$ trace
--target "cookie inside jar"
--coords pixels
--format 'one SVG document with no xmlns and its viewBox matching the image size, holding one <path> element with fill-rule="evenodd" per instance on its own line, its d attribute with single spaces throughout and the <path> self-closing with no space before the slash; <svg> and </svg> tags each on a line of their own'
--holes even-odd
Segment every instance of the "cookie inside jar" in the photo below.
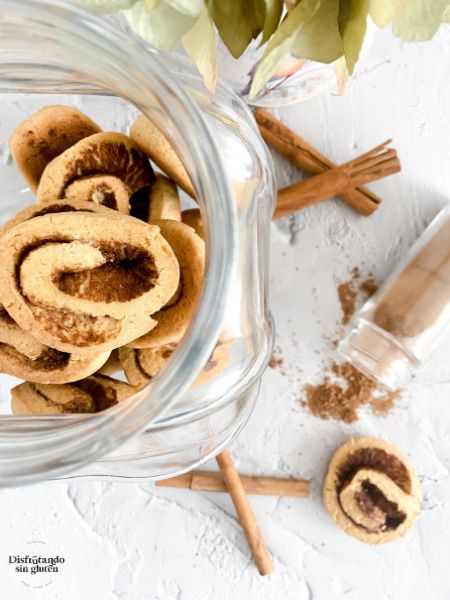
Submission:
<svg viewBox="0 0 450 600">
<path fill-rule="evenodd" d="M 166 138 L 145 117 L 139 116 L 128 134 L 116 131 L 105 131 L 88 115 L 72 107 L 58 104 L 43 107 L 17 126 L 10 136 L 11 153 L 16 167 L 33 194 L 34 203 L 16 212 L 0 231 L 0 372 L 24 380 L 12 390 L 12 413 L 20 415 L 91 413 L 109 409 L 118 402 L 104 402 L 105 387 L 94 383 L 113 353 L 119 353 L 109 384 L 122 390 L 121 403 L 165 369 L 193 319 L 202 289 L 205 265 L 205 245 L 200 211 L 193 198 L 195 193 L 188 176 Z M 230 360 L 229 341 L 221 339 L 193 385 L 200 385 L 225 369 Z"/>
</svg>

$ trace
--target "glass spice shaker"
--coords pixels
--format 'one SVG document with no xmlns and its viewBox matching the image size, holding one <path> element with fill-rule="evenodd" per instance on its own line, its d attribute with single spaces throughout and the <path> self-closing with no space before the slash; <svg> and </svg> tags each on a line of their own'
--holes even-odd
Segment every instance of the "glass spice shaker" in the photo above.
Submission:
<svg viewBox="0 0 450 600">
<path fill-rule="evenodd" d="M 370 378 L 391 389 L 407 383 L 415 368 L 423 364 L 450 330 L 450 204 L 440 212 L 406 255 L 400 264 L 372 297 L 366 303 L 355 317 L 349 333 L 340 344 L 339 351 L 357 368 Z"/>
</svg>

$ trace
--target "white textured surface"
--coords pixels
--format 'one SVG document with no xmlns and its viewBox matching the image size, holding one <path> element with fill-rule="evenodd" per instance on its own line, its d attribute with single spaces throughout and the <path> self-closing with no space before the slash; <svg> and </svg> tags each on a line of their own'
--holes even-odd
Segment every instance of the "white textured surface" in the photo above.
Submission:
<svg viewBox="0 0 450 600">
<path fill-rule="evenodd" d="M 449 82 L 450 36 L 442 32 L 432 43 L 410 46 L 381 33 L 344 98 L 324 97 L 279 112 L 283 120 L 340 163 L 392 136 L 404 166 L 402 174 L 372 186 L 386 200 L 375 215 L 365 221 L 337 200 L 326 202 L 273 227 L 271 292 L 285 374 L 268 369 L 255 414 L 232 448 L 241 472 L 305 477 L 313 480 L 310 499 L 253 498 L 252 502 L 276 565 L 276 573 L 264 579 L 257 575 L 228 497 L 130 484 L 91 483 L 49 484 L 0 492 L 0 549 L 1 597 L 10 600 L 34 599 L 95 600 L 242 600 L 246 599 L 323 600 L 402 600 L 407 598 L 450 599 L 450 571 L 447 564 L 450 521 L 450 377 L 448 354 L 450 343 L 422 370 L 394 411 L 384 420 L 363 411 L 360 421 L 350 426 L 314 418 L 300 405 L 303 383 L 317 380 L 332 355 L 327 339 L 337 336 L 341 315 L 336 293 L 336 282 L 345 281 L 354 265 L 381 280 L 448 198 L 450 177 L 450 90 Z M 371 434 L 385 438 L 410 455 L 424 486 L 423 512 L 413 531 L 403 540 L 381 547 L 368 547 L 345 536 L 330 520 L 320 500 L 320 486 L 326 465 L 335 447 L 351 435 Z M 8 554 L 26 553 L 29 540 L 45 541 L 46 553 L 64 555 L 66 562 L 47 589 L 26 589 L 8 563 Z M 298 173 L 283 161 L 277 161 L 281 184 L 299 178 Z"/>
</svg>

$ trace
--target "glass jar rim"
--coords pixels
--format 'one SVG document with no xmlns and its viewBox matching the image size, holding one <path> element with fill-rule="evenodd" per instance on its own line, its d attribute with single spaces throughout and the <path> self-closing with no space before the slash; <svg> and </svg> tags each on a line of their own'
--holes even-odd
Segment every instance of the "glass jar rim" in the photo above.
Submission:
<svg viewBox="0 0 450 600">
<path fill-rule="evenodd" d="M 0 92 L 82 92 L 92 86 L 122 96 L 159 125 L 166 124 L 165 133 L 171 141 L 177 133 L 180 157 L 191 177 L 205 220 L 208 252 L 204 286 L 194 319 L 171 361 L 171 367 L 126 402 L 106 411 L 92 415 L 47 417 L 20 417 L 8 416 L 0 418 L 0 486 L 37 481 L 43 478 L 60 476 L 105 454 L 161 416 L 181 397 L 209 356 L 217 340 L 228 293 L 236 251 L 232 195 L 217 147 L 198 109 L 154 54 L 137 37 L 128 35 L 109 20 L 104 20 L 62 0 L 0 0 Z"/>
</svg>

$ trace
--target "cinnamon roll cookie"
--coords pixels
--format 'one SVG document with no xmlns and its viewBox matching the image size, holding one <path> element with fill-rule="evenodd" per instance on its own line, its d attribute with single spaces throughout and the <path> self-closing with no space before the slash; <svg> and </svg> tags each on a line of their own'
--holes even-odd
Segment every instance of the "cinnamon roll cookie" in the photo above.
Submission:
<svg viewBox="0 0 450 600">
<path fill-rule="evenodd" d="M 4 234 L 18 224 L 33 218 L 50 214 L 77 212 L 81 211 L 83 212 L 115 214 L 114 210 L 105 207 L 101 205 L 96 205 L 89 201 L 72 200 L 68 200 L 55 201 L 55 202 L 44 206 L 40 205 L 32 205 L 26 207 L 17 213 L 13 218 L 6 222 L 0 230 L 0 235 Z"/>
<path fill-rule="evenodd" d="M 78 381 L 63 385 L 48 385 L 26 382 L 11 389 L 12 399 L 12 411 L 14 415 L 41 415 L 81 413 L 95 413 L 112 407 L 122 402 L 131 396 L 136 390 L 128 384 L 103 375 L 94 375 Z"/>
<path fill-rule="evenodd" d="M 43 108 L 35 113 L 31 117 L 20 124 L 14 131 L 9 140 L 9 146 L 13 159 L 25 180 L 34 193 L 37 188 L 42 174 L 47 164 L 64 151 L 84 138 L 100 132 L 101 128 L 88 117 L 78 110 L 74 108 L 62 105 L 51 105 Z"/>
<path fill-rule="evenodd" d="M 123 347 L 119 349 L 119 358 L 123 368 L 126 377 L 131 385 L 141 387 L 147 383 L 163 369 L 178 345 L 173 343 L 150 348 L 131 348 Z M 230 361 L 230 353 L 228 347 L 228 343 L 220 340 L 207 362 L 204 368 L 194 381 L 191 387 L 196 387 L 205 383 L 211 380 L 222 372 L 228 365 Z"/>
<path fill-rule="evenodd" d="M 0 238 L 0 302 L 20 327 L 39 339 L 42 343 L 60 351 L 84 355 L 94 352 L 106 351 L 124 345 L 149 331 L 156 324 L 151 316 L 165 306 L 175 293 L 179 282 L 179 268 L 177 260 L 169 244 L 159 232 L 159 228 L 130 217 L 103 208 L 101 212 L 67 212 L 46 214 L 18 223 Z"/>
<path fill-rule="evenodd" d="M 153 122 L 143 115 L 140 115 L 132 125 L 130 131 L 130 137 L 153 162 L 159 166 L 161 170 L 165 173 L 190 196 L 195 197 L 195 192 L 189 177 L 184 167 L 170 143 Z"/>
<path fill-rule="evenodd" d="M 153 171 L 148 160 L 135 143 L 126 136 L 115 132 L 101 132 L 83 139 L 69 148 L 50 162 L 42 173 L 37 192 L 37 202 L 41 204 L 51 203 L 64 198 L 68 195 L 72 197 L 81 186 L 85 199 L 87 194 L 93 200 L 95 192 L 100 193 L 107 184 L 114 197 L 118 208 L 119 196 L 126 193 L 130 197 L 143 187 L 151 184 L 154 178 Z M 89 184 L 79 183 L 75 186 L 76 181 L 90 179 Z M 99 179 L 94 176 L 111 176 L 115 179 Z M 112 202 L 111 197 L 108 202 Z"/>
<path fill-rule="evenodd" d="M 181 221 L 181 212 L 179 194 L 175 184 L 171 179 L 159 173 L 155 175 L 155 180 L 148 188 L 144 188 L 133 197 L 131 213 L 134 216 L 146 222 L 153 223 L 162 219 L 167 219 Z"/>
<path fill-rule="evenodd" d="M 55 384 L 68 383 L 89 375 L 100 369 L 109 357 L 109 352 L 96 353 L 85 356 L 80 356 L 58 351 L 43 344 L 27 332 L 23 330 L 15 323 L 4 309 L 0 306 L 0 372 L 4 373 L 36 383 Z"/>
<path fill-rule="evenodd" d="M 182 216 L 181 218 L 182 222 L 194 229 L 197 234 L 204 240 L 204 234 L 203 223 L 200 209 L 194 208 L 192 209 L 187 209 L 182 212 Z"/>
<path fill-rule="evenodd" d="M 141 348 L 161 346 L 178 342 L 184 334 L 192 318 L 202 289 L 205 258 L 205 248 L 203 240 L 189 226 L 177 221 L 161 220 L 154 223 L 160 228 L 162 235 L 170 245 L 178 261 L 180 268 L 180 281 L 177 291 L 161 310 L 152 316 L 158 323 L 151 331 L 126 345 L 135 348 Z"/>
<path fill-rule="evenodd" d="M 418 479 L 408 459 L 395 448 L 382 440 L 371 438 L 352 438 L 337 450 L 332 459 L 324 483 L 323 494 L 326 507 L 340 528 L 348 534 L 365 543 L 376 544 L 388 542 L 402 537 L 413 525 L 420 511 L 421 494 Z"/>
<path fill-rule="evenodd" d="M 64 197 L 70 200 L 83 201 L 90 201 L 98 205 L 104 206 L 118 211 L 123 214 L 130 214 L 130 189 L 122 180 L 112 175 L 93 175 L 77 179 L 66 187 Z"/>
</svg>

